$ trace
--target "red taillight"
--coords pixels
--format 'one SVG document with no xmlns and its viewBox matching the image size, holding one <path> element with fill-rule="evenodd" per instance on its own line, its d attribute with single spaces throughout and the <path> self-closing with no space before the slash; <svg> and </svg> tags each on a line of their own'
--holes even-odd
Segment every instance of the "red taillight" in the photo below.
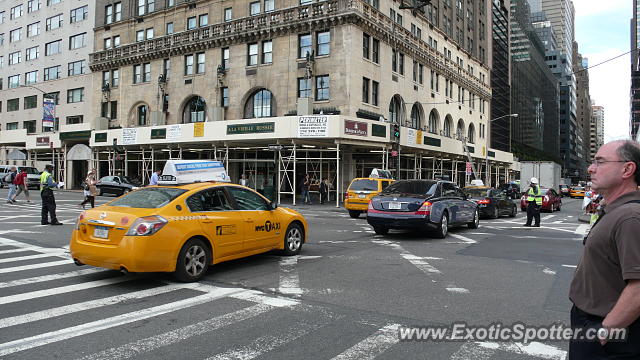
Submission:
<svg viewBox="0 0 640 360">
<path fill-rule="evenodd" d="M 477 203 L 480 204 L 489 204 L 491 201 L 488 199 L 483 199 L 481 200 L 477 200 Z"/>
<path fill-rule="evenodd" d="M 349 194 L 347 191 L 344 196 L 344 198 L 345 200 L 349 198 Z"/>
<path fill-rule="evenodd" d="M 374 210 L 372 203 L 372 200 L 370 200 L 368 204 L 368 210 Z"/>
<path fill-rule="evenodd" d="M 85 216 L 85 212 L 83 210 L 78 217 L 76 223 L 75 229 L 78 230 L 80 229 L 80 224 L 82 220 L 83 220 Z"/>
<path fill-rule="evenodd" d="M 152 235 L 161 229 L 167 222 L 167 220 L 160 216 L 157 215 L 153 216 L 148 216 L 136 219 L 129 229 L 126 234 L 128 236 L 143 236 Z"/>
<path fill-rule="evenodd" d="M 428 201 L 425 201 L 421 206 L 416 213 L 416 215 L 430 215 L 430 214 L 432 207 L 432 203 Z"/>
<path fill-rule="evenodd" d="M 544 199 L 545 202 L 548 202 L 549 200 L 549 196 L 545 196 Z"/>
</svg>

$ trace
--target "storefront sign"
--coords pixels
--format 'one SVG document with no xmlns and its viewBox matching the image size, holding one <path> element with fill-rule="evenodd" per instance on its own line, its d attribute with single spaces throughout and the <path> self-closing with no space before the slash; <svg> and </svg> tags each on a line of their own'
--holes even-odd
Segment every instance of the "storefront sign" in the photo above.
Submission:
<svg viewBox="0 0 640 360">
<path fill-rule="evenodd" d="M 151 129 L 150 139 L 165 139 L 167 131 L 166 128 L 161 128 L 157 129 Z"/>
<path fill-rule="evenodd" d="M 316 116 L 298 116 L 298 137 L 329 137 L 328 120 L 328 116 L 324 115 L 320 115 Z"/>
<path fill-rule="evenodd" d="M 193 136 L 196 137 L 203 137 L 204 135 L 204 122 L 198 122 L 194 123 L 194 132 Z"/>
<path fill-rule="evenodd" d="M 417 144 L 423 144 L 423 131 L 421 130 L 417 130 L 416 141 Z"/>
<path fill-rule="evenodd" d="M 382 125 L 374 124 L 372 124 L 372 136 L 381 137 L 386 137 L 386 126 Z"/>
<path fill-rule="evenodd" d="M 407 128 L 407 145 L 410 146 L 414 146 L 416 145 L 416 141 L 417 131 L 414 129 L 409 128 L 408 130 Z"/>
<path fill-rule="evenodd" d="M 50 137 L 46 136 L 44 137 L 37 137 L 36 140 L 36 146 L 49 146 L 50 141 Z"/>
<path fill-rule="evenodd" d="M 344 129 L 345 136 L 346 135 L 367 136 L 368 134 L 368 123 L 348 120 L 345 120 Z"/>
<path fill-rule="evenodd" d="M 137 140 L 137 128 L 123 128 L 122 131 L 122 145 L 131 145 L 136 144 Z"/>
<path fill-rule="evenodd" d="M 181 137 L 181 125 L 177 124 L 176 125 L 172 125 L 167 128 L 167 140 L 179 140 Z"/>
<path fill-rule="evenodd" d="M 107 142 L 107 134 L 106 132 L 104 133 L 95 133 L 94 138 L 94 142 L 98 143 L 101 142 Z"/>
<path fill-rule="evenodd" d="M 424 136 L 424 144 L 426 145 L 440 147 L 441 145 L 441 140 L 437 138 L 427 137 L 429 136 Z"/>
<path fill-rule="evenodd" d="M 273 133 L 275 130 L 275 122 L 268 122 L 266 123 L 255 123 L 245 124 L 227 125 L 227 135 L 247 134 L 254 133 Z"/>
<path fill-rule="evenodd" d="M 60 140 L 86 140 L 90 139 L 91 135 L 91 130 L 88 130 L 84 131 L 64 132 L 60 133 Z"/>
</svg>

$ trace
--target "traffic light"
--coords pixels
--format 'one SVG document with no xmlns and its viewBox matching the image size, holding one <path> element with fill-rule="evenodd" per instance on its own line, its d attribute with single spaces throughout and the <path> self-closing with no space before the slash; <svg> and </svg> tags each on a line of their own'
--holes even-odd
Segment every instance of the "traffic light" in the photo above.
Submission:
<svg viewBox="0 0 640 360">
<path fill-rule="evenodd" d="M 400 137 L 400 131 L 399 124 L 393 124 L 393 140 L 395 141 L 399 141 Z"/>
</svg>

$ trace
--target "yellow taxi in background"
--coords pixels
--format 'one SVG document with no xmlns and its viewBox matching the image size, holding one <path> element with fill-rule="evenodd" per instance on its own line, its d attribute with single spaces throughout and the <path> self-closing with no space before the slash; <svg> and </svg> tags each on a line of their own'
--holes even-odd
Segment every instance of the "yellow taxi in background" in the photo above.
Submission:
<svg viewBox="0 0 640 360">
<path fill-rule="evenodd" d="M 288 255 L 298 254 L 306 240 L 307 222 L 301 214 L 291 209 L 279 207 L 254 191 L 243 186 L 219 182 L 207 182 L 172 186 L 156 186 L 139 189 L 96 208 L 82 212 L 72 233 L 70 244 L 71 255 L 78 266 L 83 264 L 126 272 L 173 272 L 178 280 L 188 282 L 198 280 L 206 274 L 209 265 L 240 258 L 277 249 Z"/>
<path fill-rule="evenodd" d="M 584 197 L 585 195 L 585 188 L 581 186 L 573 186 L 575 187 L 571 187 L 569 191 L 569 195 L 571 198 L 578 197 Z"/>
<path fill-rule="evenodd" d="M 358 218 L 360 214 L 367 211 L 369 202 L 373 197 L 377 195 L 390 184 L 395 180 L 387 178 L 378 178 L 370 177 L 368 178 L 356 178 L 352 180 L 346 193 L 345 192 L 344 206 L 348 211 L 350 216 L 353 218 Z"/>
</svg>

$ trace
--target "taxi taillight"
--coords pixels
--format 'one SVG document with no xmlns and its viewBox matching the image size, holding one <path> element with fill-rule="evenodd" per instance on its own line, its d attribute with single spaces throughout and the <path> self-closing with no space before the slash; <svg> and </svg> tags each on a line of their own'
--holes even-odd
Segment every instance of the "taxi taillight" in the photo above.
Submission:
<svg viewBox="0 0 640 360">
<path fill-rule="evenodd" d="M 347 199 L 349 199 L 349 193 L 347 192 L 346 191 L 344 197 L 345 201 Z"/>
<path fill-rule="evenodd" d="M 425 201 L 421 206 L 416 213 L 418 215 L 430 215 L 430 214 L 432 207 L 432 203 L 428 201 Z"/>
<path fill-rule="evenodd" d="M 139 218 L 134 221 L 125 235 L 128 236 L 147 236 L 155 234 L 158 231 L 168 222 L 165 218 L 157 215 L 152 216 L 148 216 Z"/>
<path fill-rule="evenodd" d="M 77 230 L 81 229 L 80 228 L 80 224 L 82 220 L 83 220 L 85 216 L 85 212 L 83 210 L 79 215 L 76 221 L 75 228 Z"/>
</svg>

